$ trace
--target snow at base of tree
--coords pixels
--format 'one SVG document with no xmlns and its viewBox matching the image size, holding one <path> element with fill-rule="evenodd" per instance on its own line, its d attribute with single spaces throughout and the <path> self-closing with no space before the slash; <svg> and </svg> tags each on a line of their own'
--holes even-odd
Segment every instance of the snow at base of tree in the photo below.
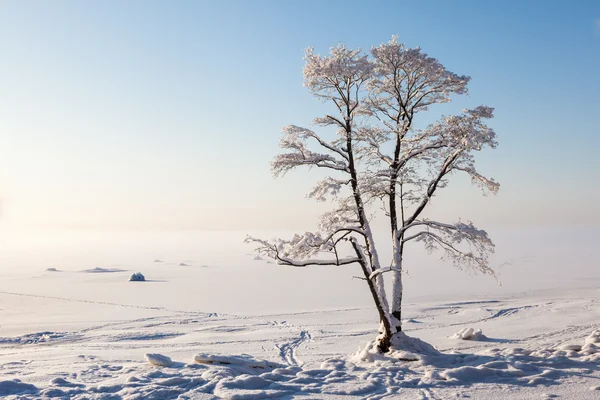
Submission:
<svg viewBox="0 0 600 400">
<path fill-rule="evenodd" d="M 435 357 L 440 356 L 440 352 L 433 346 L 417 338 L 409 337 L 403 332 L 398 332 L 391 338 L 391 348 L 389 352 L 382 355 L 378 348 L 378 342 L 379 338 L 373 341 L 368 342 L 364 348 L 360 349 L 351 359 L 355 362 L 367 362 L 371 363 L 377 361 L 421 361 L 429 357 Z"/>
</svg>

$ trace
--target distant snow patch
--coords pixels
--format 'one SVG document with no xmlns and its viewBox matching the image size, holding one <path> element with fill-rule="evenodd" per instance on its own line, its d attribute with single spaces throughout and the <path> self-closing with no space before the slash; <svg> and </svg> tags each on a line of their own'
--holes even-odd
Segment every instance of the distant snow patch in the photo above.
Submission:
<svg viewBox="0 0 600 400">
<path fill-rule="evenodd" d="M 64 332 L 56 332 L 45 331 L 41 332 L 38 332 L 15 337 L 0 337 L 0 344 L 17 344 L 21 345 L 26 344 L 31 344 L 48 343 L 53 342 L 70 340 L 71 341 L 80 339 L 80 335 L 72 333 Z"/>
<path fill-rule="evenodd" d="M 481 329 L 475 329 L 468 327 L 470 328 L 464 328 L 460 330 L 451 337 L 453 339 L 465 340 L 480 341 L 486 340 L 487 338 L 483 333 Z"/>
<path fill-rule="evenodd" d="M 178 264 L 180 265 L 178 266 L 189 266 L 189 264 L 182 262 Z"/>
<path fill-rule="evenodd" d="M 154 353 L 146 353 L 145 357 L 151 365 L 157 366 L 168 367 L 173 364 L 172 363 L 172 359 L 168 357 L 160 354 Z"/>
<path fill-rule="evenodd" d="M 138 273 L 134 273 L 129 277 L 129 281 L 145 281 L 145 277 L 144 276 L 141 272 L 136 272 Z"/>
<path fill-rule="evenodd" d="M 95 268 L 84 270 L 81 272 L 92 273 L 109 273 L 120 272 L 124 272 L 125 270 L 113 268 L 105 268 L 97 267 Z"/>
<path fill-rule="evenodd" d="M 60 272 L 57 268 L 51 267 L 52 268 L 47 268 L 46 271 L 49 272 Z"/>
<path fill-rule="evenodd" d="M 258 255 L 256 255 L 253 259 L 253 260 L 257 261 L 261 261 L 264 259 Z"/>
<path fill-rule="evenodd" d="M 154 262 L 157 263 L 162 263 L 163 261 L 159 259 L 155 259 Z"/>
</svg>

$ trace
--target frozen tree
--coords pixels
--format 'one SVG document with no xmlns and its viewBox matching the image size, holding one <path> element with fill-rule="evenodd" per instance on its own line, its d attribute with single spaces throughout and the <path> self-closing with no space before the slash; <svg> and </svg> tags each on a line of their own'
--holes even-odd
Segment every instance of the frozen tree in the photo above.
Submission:
<svg viewBox="0 0 600 400">
<path fill-rule="evenodd" d="M 456 75 L 418 49 L 405 48 L 394 36 L 391 41 L 372 49 L 370 56 L 341 45 L 333 48 L 329 56 L 316 55 L 311 48 L 306 51 L 304 73 L 305 85 L 315 96 L 331 106 L 334 112 L 314 119 L 314 125 L 325 130 L 321 135 L 310 129 L 291 125 L 284 128 L 280 144 L 285 152 L 276 156 L 272 163 L 273 175 L 279 176 L 299 166 L 317 167 L 329 170 L 330 175 L 315 185 L 308 196 L 320 201 L 331 201 L 334 205 L 332 210 L 322 215 L 318 230 L 294 236 L 291 240 L 247 238 L 248 242 L 256 243 L 259 252 L 276 260 L 280 265 L 297 266 L 359 264 L 378 312 L 380 321 L 379 349 L 384 352 L 389 349 L 391 338 L 402 329 L 401 322 L 403 256 L 407 242 L 421 242 L 428 251 L 442 250 L 445 258 L 452 260 L 457 267 L 493 274 L 487 259 L 495 247 L 486 232 L 477 228 L 470 222 L 448 223 L 427 219 L 426 211 L 436 192 L 446 185 L 450 176 L 455 173 L 465 173 L 485 191 L 495 193 L 499 186 L 497 182 L 477 173 L 473 152 L 497 145 L 494 132 L 484 122 L 492 117 L 493 109 L 482 105 L 459 115 L 444 117 L 425 129 L 415 129 L 414 119 L 434 104 L 449 102 L 451 95 L 466 94 L 469 77 Z M 382 208 L 391 230 L 391 242 L 376 243 L 371 228 L 378 204 Z M 389 266 L 381 265 L 377 249 L 383 245 L 391 246 L 393 257 Z M 389 272 L 393 276 L 392 303 L 388 303 L 383 277 Z M 334 127 L 337 135 L 331 140 L 326 140 L 325 127 Z"/>
<path fill-rule="evenodd" d="M 402 280 L 402 263 L 405 244 L 411 240 L 422 241 L 429 251 L 439 248 L 459 267 L 474 268 L 486 273 L 492 273 L 488 265 L 488 254 L 493 251 L 493 244 L 485 231 L 477 229 L 470 223 L 448 224 L 424 219 L 424 212 L 436 191 L 446 183 L 445 179 L 454 172 L 464 172 L 470 175 L 472 180 L 483 189 L 495 193 L 500 186 L 494 180 L 485 178 L 476 171 L 472 153 L 486 146 L 493 148 L 497 145 L 494 131 L 485 125 L 484 120 L 492 117 L 493 109 L 481 105 L 473 110 L 465 110 L 464 114 L 445 118 L 422 131 L 413 129 L 413 122 L 420 112 L 427 111 L 432 104 L 450 102 L 450 94 L 466 94 L 469 77 L 457 75 L 449 71 L 435 59 L 428 56 L 419 49 L 407 49 L 393 37 L 391 41 L 371 50 L 375 65 L 374 72 L 368 83 L 370 91 L 364 103 L 370 114 L 380 122 L 377 129 L 367 129 L 358 137 L 367 144 L 370 151 L 369 156 L 375 159 L 374 164 L 384 167 L 378 171 L 381 181 L 381 198 L 387 203 L 386 212 L 390 222 L 393 256 L 391 267 L 393 272 L 392 315 L 400 321 L 403 289 Z M 383 154 L 382 145 L 390 141 L 393 145 L 393 154 Z M 425 164 L 431 176 L 414 175 Z"/>
</svg>

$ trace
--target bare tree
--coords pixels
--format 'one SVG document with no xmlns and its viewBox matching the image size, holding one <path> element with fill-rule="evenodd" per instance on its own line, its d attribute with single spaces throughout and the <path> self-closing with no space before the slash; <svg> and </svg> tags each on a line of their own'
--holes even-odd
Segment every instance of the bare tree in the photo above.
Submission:
<svg viewBox="0 0 600 400">
<path fill-rule="evenodd" d="M 388 351 L 394 334 L 401 331 L 402 281 L 402 262 L 406 244 L 411 241 L 422 242 L 427 250 L 441 249 L 459 268 L 469 268 L 493 275 L 487 259 L 494 247 L 486 232 L 478 229 L 471 222 L 445 223 L 426 219 L 425 212 L 436 192 L 446 185 L 450 175 L 457 172 L 468 173 L 474 182 L 494 194 L 500 186 L 492 179 L 485 178 L 476 171 L 473 152 L 496 145 L 494 131 L 485 125 L 484 120 L 492 117 L 493 108 L 481 106 L 457 116 L 446 117 L 424 130 L 414 129 L 414 117 L 434 104 L 448 102 L 452 94 L 465 94 L 470 78 L 449 72 L 441 64 L 418 49 L 407 49 L 393 37 L 391 41 L 372 49 L 370 58 L 359 50 L 351 50 L 342 45 L 332 48 L 329 56 L 316 55 L 311 48 L 306 51 L 304 72 L 305 84 L 317 98 L 331 105 L 335 112 L 315 119 L 315 126 L 336 128 L 336 137 L 330 140 L 310 129 L 294 126 L 286 126 L 280 144 L 286 152 L 275 157 L 271 167 L 276 177 L 300 165 L 329 169 L 331 175 L 316 184 L 308 196 L 320 201 L 333 200 L 337 206 L 322 216 L 318 231 L 296 235 L 290 240 L 277 239 L 269 241 L 250 237 L 246 241 L 256 243 L 259 252 L 275 259 L 279 264 L 293 266 L 359 264 L 378 312 L 381 324 L 378 346 L 382 352 Z M 391 229 L 392 261 L 388 267 L 381 265 L 371 226 L 375 214 L 369 210 L 381 204 Z M 388 303 L 383 279 L 386 272 L 391 272 L 394 278 L 391 308 Z"/>
</svg>

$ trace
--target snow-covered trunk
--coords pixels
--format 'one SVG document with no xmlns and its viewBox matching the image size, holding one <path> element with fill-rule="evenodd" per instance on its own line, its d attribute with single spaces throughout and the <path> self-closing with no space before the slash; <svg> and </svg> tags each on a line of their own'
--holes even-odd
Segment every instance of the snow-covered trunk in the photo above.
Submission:
<svg viewBox="0 0 600 400">
<path fill-rule="evenodd" d="M 398 227 L 398 217 L 396 197 L 396 187 L 398 182 L 399 168 L 399 159 L 402 143 L 402 139 L 403 135 L 400 134 L 400 128 L 396 132 L 396 142 L 393 161 L 391 167 L 389 190 L 389 208 L 391 229 L 392 247 L 392 263 L 391 267 L 393 276 L 392 297 L 392 304 L 391 313 L 396 323 L 394 327 L 396 333 L 402 331 L 401 322 L 401 310 L 403 289 L 402 280 L 402 256 L 403 244 L 402 239 L 403 235 L 399 234 Z M 401 224 L 404 225 L 404 214 L 402 186 L 401 185 L 400 192 Z M 409 125 L 404 128 L 403 132 L 405 133 Z"/>
<path fill-rule="evenodd" d="M 362 251 L 355 238 L 351 238 L 350 241 L 357 255 L 359 256 L 361 268 L 373 299 L 380 317 L 380 324 L 383 329 L 382 335 L 379 339 L 378 347 L 383 354 L 390 349 L 393 326 L 390 316 L 386 298 L 385 297 L 385 292 L 380 291 L 377 284 L 374 282 L 381 281 L 381 276 L 371 279 L 372 268 L 369 267 L 367 258 Z"/>
<path fill-rule="evenodd" d="M 353 180 L 354 195 L 361 224 L 364 234 L 368 260 L 366 258 L 364 265 L 361 265 L 371 293 L 380 317 L 380 321 L 383 328 L 382 336 L 380 339 L 379 347 L 382 352 L 386 352 L 389 350 L 391 338 L 395 330 L 389 310 L 389 304 L 386 296 L 383 278 L 382 274 L 372 277 L 372 273 L 380 268 L 380 264 L 378 255 L 370 226 L 364 211 L 364 207 L 358 186 L 354 187 L 355 185 Z M 354 242 L 355 250 L 359 250 Z"/>
<path fill-rule="evenodd" d="M 396 331 L 399 332 L 402 330 L 401 322 L 402 312 L 401 314 L 402 306 L 403 289 L 402 274 L 402 267 L 403 245 L 396 232 L 393 236 L 393 249 L 392 268 L 393 272 L 392 300 L 392 310 L 391 308 L 392 316 L 397 320 Z"/>
<path fill-rule="evenodd" d="M 395 330 L 389 311 L 389 305 L 387 299 L 382 275 L 370 276 L 373 272 L 380 268 L 380 263 L 373 236 L 367 217 L 358 182 L 358 176 L 354 158 L 352 142 L 352 129 L 349 117 L 346 121 L 346 131 L 347 137 L 346 148 L 348 156 L 348 165 L 351 178 L 351 183 L 358 219 L 364 234 L 366 248 L 368 260 L 364 259 L 364 254 L 362 257 L 364 261 L 361 266 L 380 317 L 380 321 L 383 328 L 383 333 L 378 346 L 383 353 L 389 350 L 391 338 Z M 356 242 L 352 242 L 357 255 L 361 258 L 362 251 Z"/>
<path fill-rule="evenodd" d="M 386 326 L 389 326 L 388 332 L 390 336 L 394 333 L 394 325 L 396 325 L 390 315 L 389 311 L 390 309 L 385 290 L 383 275 L 380 274 L 369 280 L 372 281 L 376 289 L 383 314 L 381 320 L 384 327 L 384 334 L 385 332 Z M 376 249 L 370 225 L 365 218 L 365 224 L 364 231 L 366 238 L 367 247 L 370 253 L 371 265 L 371 273 L 381 267 L 377 250 Z"/>
</svg>

